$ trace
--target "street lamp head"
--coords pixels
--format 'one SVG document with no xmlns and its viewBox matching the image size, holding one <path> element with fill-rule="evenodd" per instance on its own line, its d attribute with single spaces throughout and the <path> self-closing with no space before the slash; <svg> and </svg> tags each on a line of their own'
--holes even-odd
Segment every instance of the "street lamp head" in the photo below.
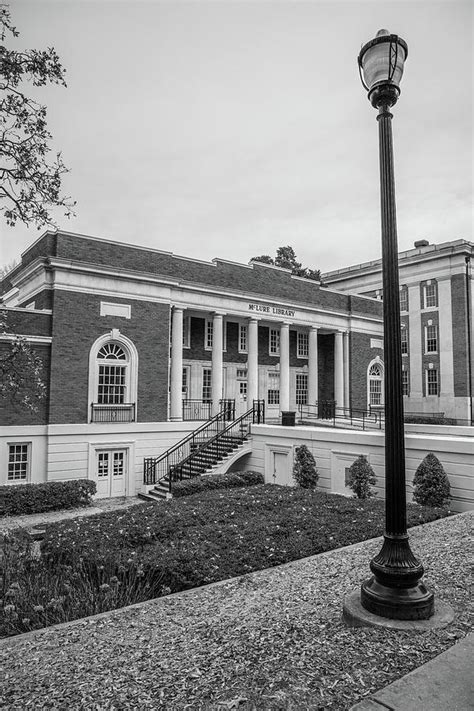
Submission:
<svg viewBox="0 0 474 711">
<path fill-rule="evenodd" d="M 387 106 L 393 106 L 398 99 L 400 92 L 399 85 L 403 74 L 404 64 L 408 54 L 407 43 L 397 35 L 392 34 L 383 29 L 378 31 L 377 36 L 363 46 L 358 57 L 359 70 L 362 82 L 368 93 L 368 97 L 374 107 Z"/>
</svg>

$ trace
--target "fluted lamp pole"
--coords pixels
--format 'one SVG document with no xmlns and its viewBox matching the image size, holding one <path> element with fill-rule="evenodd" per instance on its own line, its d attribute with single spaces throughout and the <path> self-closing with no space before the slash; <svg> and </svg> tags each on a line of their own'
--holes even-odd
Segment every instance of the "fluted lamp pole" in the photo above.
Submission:
<svg viewBox="0 0 474 711">
<path fill-rule="evenodd" d="M 380 30 L 375 38 L 362 47 L 358 59 L 361 80 L 368 93 L 368 97 L 374 108 L 378 109 L 381 198 L 381 220 L 383 291 L 385 428 L 385 534 L 381 551 L 369 562 L 373 576 L 362 583 L 360 604 L 368 611 L 385 618 L 404 620 L 422 620 L 430 618 L 434 612 L 434 595 L 422 584 L 423 566 L 411 550 L 407 534 L 402 369 L 398 261 L 392 134 L 392 114 L 389 109 L 397 102 L 400 92 L 399 86 L 408 52 L 407 45 L 403 39 L 384 30 Z"/>
</svg>

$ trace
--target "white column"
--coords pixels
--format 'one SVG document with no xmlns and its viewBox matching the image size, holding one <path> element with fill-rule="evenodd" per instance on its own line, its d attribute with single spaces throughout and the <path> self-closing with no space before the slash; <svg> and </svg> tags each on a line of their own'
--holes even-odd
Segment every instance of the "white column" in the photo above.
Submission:
<svg viewBox="0 0 474 711">
<path fill-rule="evenodd" d="M 311 327 L 309 334 L 308 367 L 308 405 L 316 405 L 318 398 L 318 329 L 315 327 Z"/>
<path fill-rule="evenodd" d="M 289 352 L 289 324 L 282 324 L 280 330 L 280 411 L 288 411 L 290 404 L 290 375 Z"/>
<path fill-rule="evenodd" d="M 220 314 L 214 314 L 213 319 L 212 364 L 212 415 L 219 413 L 219 401 L 222 397 L 223 375 L 223 316 Z"/>
<path fill-rule="evenodd" d="M 344 407 L 349 409 L 350 403 L 350 393 L 349 384 L 350 380 L 349 375 L 349 366 L 350 362 L 349 351 L 349 332 L 345 330 L 343 337 L 343 347 L 344 369 Z"/>
<path fill-rule="evenodd" d="M 182 421 L 182 383 L 183 361 L 183 310 L 180 308 L 173 307 L 172 316 L 172 331 L 170 387 L 170 419 L 173 421 Z"/>
<path fill-rule="evenodd" d="M 254 400 L 258 399 L 258 319 L 249 319 L 248 326 L 248 407 L 250 408 L 253 404 Z"/>
<path fill-rule="evenodd" d="M 338 331 L 335 333 L 334 346 L 334 398 L 336 402 L 336 407 L 340 408 L 344 406 L 344 376 L 343 353 L 343 336 L 342 332 Z"/>
</svg>

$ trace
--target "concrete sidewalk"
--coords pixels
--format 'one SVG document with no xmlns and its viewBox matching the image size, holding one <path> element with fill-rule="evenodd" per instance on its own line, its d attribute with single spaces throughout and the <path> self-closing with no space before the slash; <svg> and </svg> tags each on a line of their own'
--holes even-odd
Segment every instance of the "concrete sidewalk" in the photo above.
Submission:
<svg viewBox="0 0 474 711">
<path fill-rule="evenodd" d="M 472 633 L 448 650 L 397 681 L 378 691 L 352 707 L 351 711 L 447 711 L 472 711 L 474 707 L 474 634 Z"/>
</svg>

